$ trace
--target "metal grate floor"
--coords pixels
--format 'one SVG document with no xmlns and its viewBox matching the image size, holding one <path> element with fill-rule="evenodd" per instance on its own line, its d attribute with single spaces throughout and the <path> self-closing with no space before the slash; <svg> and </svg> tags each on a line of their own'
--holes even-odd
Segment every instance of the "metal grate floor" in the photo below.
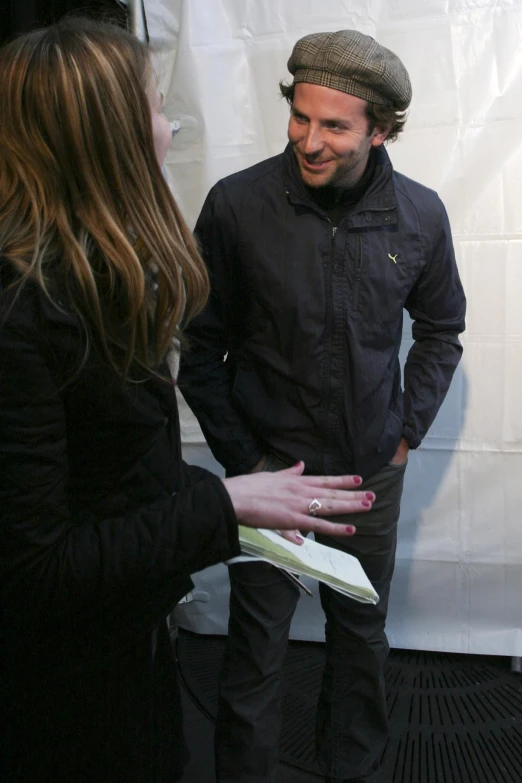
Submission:
<svg viewBox="0 0 522 783">
<path fill-rule="evenodd" d="M 429 653 L 394 650 L 390 655 L 386 670 L 387 698 L 390 723 L 390 739 L 382 760 L 388 783 L 522 783 L 522 676 L 511 672 L 509 658 Z M 324 660 L 324 645 L 293 641 L 290 646 L 285 665 L 283 708 L 283 725 L 280 750 L 281 761 L 320 778 L 314 753 L 314 716 Z M 180 630 L 177 645 L 180 671 L 186 687 L 203 712 L 214 720 L 217 706 L 217 678 L 225 637 L 199 635 Z"/>
</svg>

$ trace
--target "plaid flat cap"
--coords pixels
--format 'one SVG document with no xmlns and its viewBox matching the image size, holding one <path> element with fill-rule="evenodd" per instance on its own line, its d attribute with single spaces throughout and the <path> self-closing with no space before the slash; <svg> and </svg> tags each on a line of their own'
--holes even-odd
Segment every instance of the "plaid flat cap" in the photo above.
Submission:
<svg viewBox="0 0 522 783">
<path fill-rule="evenodd" d="M 316 33 L 305 36 L 296 42 L 288 63 L 288 69 L 294 77 L 294 83 L 309 82 L 348 93 L 374 103 L 391 105 L 396 111 L 404 111 L 410 103 L 412 94 L 411 85 L 408 73 L 399 58 L 392 52 L 379 44 L 371 37 L 354 30 L 343 30 L 331 33 Z"/>
</svg>

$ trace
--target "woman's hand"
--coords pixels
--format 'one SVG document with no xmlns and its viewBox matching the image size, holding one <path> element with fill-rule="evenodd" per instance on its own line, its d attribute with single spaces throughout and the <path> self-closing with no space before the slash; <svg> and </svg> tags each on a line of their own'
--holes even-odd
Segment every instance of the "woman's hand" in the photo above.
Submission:
<svg viewBox="0 0 522 783">
<path fill-rule="evenodd" d="M 320 515 L 326 516 L 341 515 L 369 511 L 375 498 L 374 492 L 352 490 L 363 482 L 359 476 L 302 476 L 305 463 L 299 462 L 293 467 L 276 472 L 262 472 L 223 479 L 224 484 L 231 498 L 239 523 L 251 527 L 293 531 L 285 537 L 299 544 L 297 531 L 320 533 L 324 535 L 354 535 L 355 526 L 325 521 Z M 321 506 L 313 516 L 309 508 L 312 500 L 317 500 Z"/>
</svg>

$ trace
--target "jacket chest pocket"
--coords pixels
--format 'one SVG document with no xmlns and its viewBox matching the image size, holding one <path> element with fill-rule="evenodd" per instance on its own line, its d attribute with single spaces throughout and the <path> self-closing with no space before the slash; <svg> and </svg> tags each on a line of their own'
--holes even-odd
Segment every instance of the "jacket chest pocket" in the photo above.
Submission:
<svg viewBox="0 0 522 783">
<path fill-rule="evenodd" d="M 346 245 L 345 267 L 347 271 L 349 291 L 350 310 L 354 316 L 381 322 L 394 322 L 401 316 L 405 301 L 415 281 L 419 264 L 415 257 L 415 250 L 411 248 L 403 249 L 403 243 L 397 233 L 383 232 L 356 233 L 352 235 Z"/>
</svg>

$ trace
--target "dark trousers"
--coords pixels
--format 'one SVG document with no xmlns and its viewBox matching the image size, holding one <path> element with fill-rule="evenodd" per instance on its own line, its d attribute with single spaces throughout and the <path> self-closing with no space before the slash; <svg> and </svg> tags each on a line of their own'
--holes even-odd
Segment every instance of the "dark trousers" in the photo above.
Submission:
<svg viewBox="0 0 522 783">
<path fill-rule="evenodd" d="M 377 607 L 359 603 L 320 584 L 321 603 L 326 616 L 326 660 L 317 712 L 317 758 L 327 783 L 381 783 L 380 761 L 388 736 L 383 669 L 389 649 L 385 632 L 385 622 L 395 557 L 397 527 L 405 467 L 388 465 L 364 483 L 364 488 L 374 490 L 377 498 L 371 512 L 344 518 L 358 527 L 354 538 L 318 538 L 320 542 L 346 551 L 358 558 L 380 597 Z M 274 783 L 277 777 L 278 749 L 281 721 L 281 680 L 290 624 L 299 595 L 298 590 L 272 566 L 260 564 L 236 564 L 229 569 L 231 586 L 229 634 L 221 670 L 219 702 L 215 737 L 216 771 L 218 783 Z"/>
</svg>

